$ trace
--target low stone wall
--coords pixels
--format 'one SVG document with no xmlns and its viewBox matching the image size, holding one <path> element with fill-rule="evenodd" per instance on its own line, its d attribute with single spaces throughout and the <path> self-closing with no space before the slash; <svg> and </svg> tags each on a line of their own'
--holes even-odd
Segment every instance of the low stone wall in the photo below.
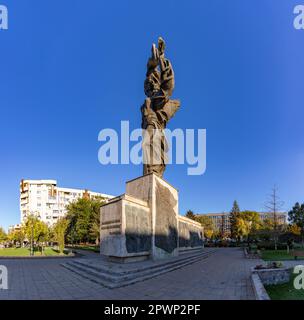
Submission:
<svg viewBox="0 0 304 320">
<path fill-rule="evenodd" d="M 265 285 L 275 285 L 289 282 L 290 280 L 290 271 L 288 268 L 266 269 L 261 269 L 259 270 L 252 268 L 251 280 L 253 287 L 256 299 L 257 300 L 270 300 L 270 298 L 264 286 Z"/>
<path fill-rule="evenodd" d="M 200 223 L 197 222 L 183 216 L 178 216 L 178 221 L 179 243 L 179 249 L 180 251 L 189 250 L 197 248 L 203 247 L 204 236 L 203 231 L 204 233 L 204 230 Z"/>
<path fill-rule="evenodd" d="M 273 285 L 285 283 L 289 282 L 290 278 L 290 270 L 287 268 L 279 268 L 275 269 L 261 269 L 259 270 L 253 269 L 252 272 L 258 274 L 264 286 L 265 285 Z"/>
<path fill-rule="evenodd" d="M 251 280 L 255 296 L 256 300 L 270 300 L 270 298 L 258 274 L 256 273 L 252 273 L 251 276 Z"/>
<path fill-rule="evenodd" d="M 135 261 L 139 259 L 146 259 L 150 255 L 152 238 L 151 214 L 147 203 L 139 199 L 127 195 L 124 195 L 111 199 L 108 203 L 101 207 L 101 225 L 100 229 L 101 239 L 100 253 L 107 256 L 111 257 L 111 259 L 119 258 L 123 262 L 130 260 Z"/>
</svg>

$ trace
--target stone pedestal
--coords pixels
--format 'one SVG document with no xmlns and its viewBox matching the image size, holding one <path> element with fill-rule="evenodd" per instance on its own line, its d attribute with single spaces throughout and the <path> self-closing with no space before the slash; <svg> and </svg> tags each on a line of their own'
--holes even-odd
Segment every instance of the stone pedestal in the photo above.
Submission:
<svg viewBox="0 0 304 320">
<path fill-rule="evenodd" d="M 100 252 L 113 260 L 122 262 L 137 261 L 150 258 L 155 260 L 177 256 L 179 253 L 179 246 L 181 245 L 183 249 L 191 249 L 202 247 L 203 243 L 203 229 L 200 224 L 184 217 L 179 216 L 178 211 L 178 191 L 164 180 L 152 173 L 130 181 L 126 183 L 126 194 L 110 200 L 106 205 L 101 208 L 101 245 Z"/>
<path fill-rule="evenodd" d="M 151 228 L 151 255 L 153 259 L 158 259 L 178 255 L 178 191 L 165 181 L 154 174 L 150 174 L 127 182 L 126 189 L 126 194 L 139 199 L 146 201 L 150 210 Z"/>
</svg>

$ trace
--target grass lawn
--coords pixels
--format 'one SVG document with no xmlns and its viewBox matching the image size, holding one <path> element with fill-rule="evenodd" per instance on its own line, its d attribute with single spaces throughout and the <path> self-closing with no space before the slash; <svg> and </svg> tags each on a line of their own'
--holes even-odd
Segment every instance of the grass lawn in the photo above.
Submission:
<svg viewBox="0 0 304 320">
<path fill-rule="evenodd" d="M 0 248 L 0 257 L 3 256 L 30 256 L 30 249 L 28 248 L 3 248 L 5 249 Z M 56 250 L 51 247 L 46 247 L 42 256 L 58 256 L 59 254 Z M 37 251 L 35 251 L 34 254 L 36 256 L 41 256 L 41 252 Z"/>
<path fill-rule="evenodd" d="M 262 250 L 261 252 L 262 258 L 263 260 L 268 261 L 279 261 L 290 260 L 294 260 L 294 256 L 292 255 L 292 251 L 289 252 L 291 253 L 287 253 L 287 250 Z M 298 260 L 300 260 L 304 259 L 304 257 L 298 257 Z M 296 249 L 296 251 L 304 251 L 303 249 Z"/>
<path fill-rule="evenodd" d="M 285 284 L 264 286 L 267 292 L 272 300 L 304 300 L 304 289 L 298 290 L 294 288 L 293 284 L 294 278 L 298 275 L 291 274 L 290 282 Z"/>
</svg>

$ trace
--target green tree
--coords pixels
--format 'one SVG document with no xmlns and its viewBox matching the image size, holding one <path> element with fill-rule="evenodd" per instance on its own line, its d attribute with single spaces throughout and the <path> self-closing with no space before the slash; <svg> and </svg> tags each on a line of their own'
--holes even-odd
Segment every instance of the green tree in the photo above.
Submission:
<svg viewBox="0 0 304 320">
<path fill-rule="evenodd" d="M 105 204 L 106 202 L 105 198 L 101 197 L 97 197 L 91 200 L 91 202 L 92 212 L 90 222 L 90 234 L 93 239 L 95 239 L 95 244 L 98 245 L 100 241 L 100 210 L 101 206 Z"/>
<path fill-rule="evenodd" d="M 211 238 L 215 235 L 216 231 L 216 228 L 212 219 L 209 217 L 205 215 L 198 215 L 200 216 L 196 216 L 196 221 L 200 223 L 204 228 L 204 233 L 205 237 L 210 239 Z"/>
<path fill-rule="evenodd" d="M 267 231 L 270 231 L 274 229 L 274 223 L 273 219 L 267 218 L 265 219 L 264 220 L 262 224 L 262 228 Z"/>
<path fill-rule="evenodd" d="M 97 197 L 92 199 L 88 198 L 81 198 L 67 206 L 67 215 L 68 225 L 66 234 L 69 241 L 73 243 L 76 242 L 85 242 L 83 243 L 93 242 L 98 243 L 100 236 L 100 207 L 105 203 L 105 199 L 101 197 Z"/>
<path fill-rule="evenodd" d="M 90 241 L 90 229 L 91 215 L 92 211 L 90 199 L 85 198 L 81 198 L 76 201 L 71 203 L 67 207 L 67 218 L 69 222 L 68 233 L 71 234 L 72 229 L 74 232 L 74 241 L 79 242 L 84 242 L 86 243 Z"/>
<path fill-rule="evenodd" d="M 289 232 L 290 232 L 295 235 L 300 236 L 301 236 L 301 228 L 299 227 L 295 224 L 291 224 L 290 226 L 289 224 Z"/>
<path fill-rule="evenodd" d="M 58 246 L 60 254 L 63 254 L 65 245 L 65 236 L 66 230 L 68 226 L 69 221 L 65 218 L 60 218 L 53 227 L 53 235 L 54 239 L 58 244 Z"/>
<path fill-rule="evenodd" d="M 245 220 L 249 222 L 250 226 L 250 231 L 253 232 L 258 230 L 261 228 L 262 224 L 259 213 L 255 211 L 252 211 L 246 210 L 241 212 L 240 217 Z"/>
<path fill-rule="evenodd" d="M 245 238 L 249 239 L 249 235 L 254 233 L 260 229 L 261 227 L 261 222 L 260 217 L 258 213 L 254 211 L 250 211 L 246 210 L 239 213 L 238 214 L 236 220 L 235 229 L 234 231 L 237 238 Z"/>
<path fill-rule="evenodd" d="M 302 247 L 304 244 L 304 203 L 300 205 L 298 201 L 288 213 L 288 221 L 295 225 L 300 229 L 300 232 L 302 240 Z"/>
<path fill-rule="evenodd" d="M 245 220 L 246 219 L 238 218 L 236 224 L 235 230 L 237 237 L 242 239 L 243 238 L 248 236 L 250 232 L 250 222 Z"/>
<path fill-rule="evenodd" d="M 196 221 L 196 216 L 193 212 L 192 210 L 189 210 L 187 211 L 185 216 L 188 218 Z"/>
<path fill-rule="evenodd" d="M 39 245 L 43 242 L 44 242 L 48 241 L 47 237 L 49 233 L 47 224 L 42 221 L 36 216 L 32 214 L 32 215 L 28 216 L 25 222 L 23 227 L 25 236 L 30 243 L 31 243 L 31 247 L 32 253 L 33 255 L 33 248 L 34 244 L 38 244 Z"/>
<path fill-rule="evenodd" d="M 224 212 L 221 216 L 220 228 L 219 233 L 221 239 L 223 239 L 227 237 L 227 230 L 225 224 L 226 216 L 225 218 L 225 214 Z"/>
<path fill-rule="evenodd" d="M 231 237 L 232 239 L 236 239 L 238 235 L 237 232 L 237 221 L 240 213 L 240 209 L 238 204 L 236 200 L 233 202 L 233 206 L 230 212 L 229 221 L 230 219 L 230 225 Z"/>
<path fill-rule="evenodd" d="M 22 247 L 23 241 L 24 243 L 25 235 L 22 227 L 20 230 L 14 230 L 12 231 L 8 234 L 8 238 L 15 246 L 18 242 Z"/>
<path fill-rule="evenodd" d="M 259 213 L 254 211 L 245 210 L 240 213 L 240 218 L 244 220 L 247 225 L 248 229 L 247 238 L 248 242 L 251 236 L 255 236 L 262 226 L 262 221 L 261 221 Z"/>
<path fill-rule="evenodd" d="M 2 243 L 6 241 L 7 239 L 7 235 L 5 231 L 1 226 L 0 228 L 0 243 Z"/>
</svg>

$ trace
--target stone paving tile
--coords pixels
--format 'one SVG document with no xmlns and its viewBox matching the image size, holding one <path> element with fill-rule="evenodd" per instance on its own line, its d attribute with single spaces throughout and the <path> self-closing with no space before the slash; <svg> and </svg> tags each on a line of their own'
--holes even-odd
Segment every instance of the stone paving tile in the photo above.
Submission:
<svg viewBox="0 0 304 320">
<path fill-rule="evenodd" d="M 250 268 L 260 261 L 245 259 L 242 250 L 235 248 L 220 248 L 207 259 L 157 277 L 125 287 L 113 289 L 105 288 L 82 277 L 60 266 L 62 259 L 42 260 L 31 260 L 27 259 L 17 260 L 0 260 L 0 264 L 7 266 L 9 274 L 9 290 L 0 290 L 0 299 L 107 299 L 179 299 L 193 300 L 198 299 L 225 299 L 229 300 L 242 299 L 254 299 L 254 295 L 250 280 Z M 300 260 L 292 265 L 301 264 Z M 84 259 L 89 258 L 84 255 Z"/>
</svg>

